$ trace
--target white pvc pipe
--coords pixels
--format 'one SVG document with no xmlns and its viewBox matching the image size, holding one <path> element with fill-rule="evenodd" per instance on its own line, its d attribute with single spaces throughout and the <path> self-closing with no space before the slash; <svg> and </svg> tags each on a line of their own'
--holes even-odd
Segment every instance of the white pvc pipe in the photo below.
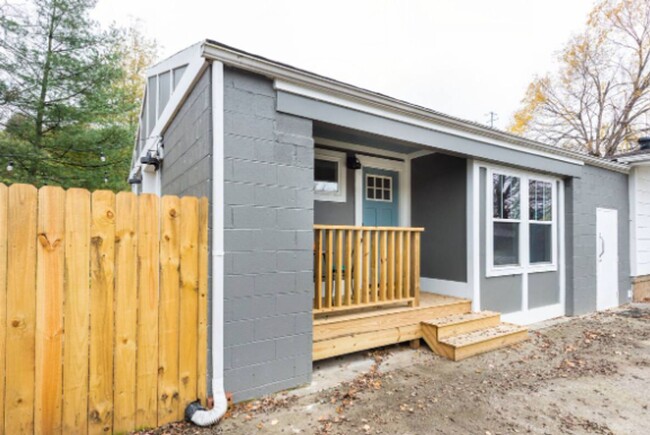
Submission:
<svg viewBox="0 0 650 435">
<path fill-rule="evenodd" d="M 223 63 L 215 61 L 212 64 L 212 96 L 212 124 L 213 134 L 212 173 L 212 244 L 211 248 L 212 276 L 212 387 L 214 405 L 211 410 L 206 410 L 196 406 L 187 410 L 197 409 L 187 416 L 192 422 L 200 426 L 207 426 L 217 423 L 223 416 L 227 409 L 227 400 L 224 388 L 224 281 L 224 145 L 224 124 L 223 120 L 224 98 Z"/>
</svg>

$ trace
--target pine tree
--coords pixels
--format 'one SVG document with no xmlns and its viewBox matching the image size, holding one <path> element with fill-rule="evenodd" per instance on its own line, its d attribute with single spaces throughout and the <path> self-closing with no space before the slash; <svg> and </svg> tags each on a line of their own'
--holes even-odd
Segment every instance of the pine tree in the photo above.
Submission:
<svg viewBox="0 0 650 435">
<path fill-rule="evenodd" d="M 136 102 L 126 94 L 126 89 L 118 84 L 125 74 L 120 47 L 121 32 L 116 29 L 103 30 L 89 18 L 89 12 L 96 4 L 96 0 L 32 0 L 28 3 L 8 4 L 2 11 L 0 19 L 0 122 L 5 128 L 0 137 L 0 178 L 4 182 L 26 182 L 38 185 L 46 184 L 92 188 L 124 189 L 133 139 L 133 127 L 123 121 L 123 114 L 132 110 Z M 12 163 L 14 171 L 5 171 L 1 162 Z"/>
</svg>

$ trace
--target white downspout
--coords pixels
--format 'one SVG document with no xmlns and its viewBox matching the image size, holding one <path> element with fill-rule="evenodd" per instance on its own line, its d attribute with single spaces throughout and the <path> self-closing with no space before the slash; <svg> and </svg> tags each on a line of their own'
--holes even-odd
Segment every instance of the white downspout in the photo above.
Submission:
<svg viewBox="0 0 650 435">
<path fill-rule="evenodd" d="M 214 405 L 211 410 L 206 410 L 196 402 L 188 406 L 185 412 L 185 418 L 200 426 L 207 426 L 217 423 L 223 416 L 228 408 L 224 386 L 224 256 L 224 96 L 223 63 L 213 60 L 211 69 L 213 147 L 212 152 L 212 234 L 211 258 L 212 264 L 212 387 Z"/>
</svg>

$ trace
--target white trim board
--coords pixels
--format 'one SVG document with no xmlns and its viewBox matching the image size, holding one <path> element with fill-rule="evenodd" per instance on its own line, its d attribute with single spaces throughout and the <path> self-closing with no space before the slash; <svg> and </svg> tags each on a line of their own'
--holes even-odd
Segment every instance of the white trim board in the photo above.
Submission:
<svg viewBox="0 0 650 435">
<path fill-rule="evenodd" d="M 550 305 L 542 307 L 530 309 L 526 311 L 521 311 L 512 313 L 502 314 L 501 319 L 503 322 L 512 323 L 520 325 L 528 325 L 542 321 L 564 316 L 565 314 L 564 303 L 557 303 L 559 304 Z"/>
</svg>

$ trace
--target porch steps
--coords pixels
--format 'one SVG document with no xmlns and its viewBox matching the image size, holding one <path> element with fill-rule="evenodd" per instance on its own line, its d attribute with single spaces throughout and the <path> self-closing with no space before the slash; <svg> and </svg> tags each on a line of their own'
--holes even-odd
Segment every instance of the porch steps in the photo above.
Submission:
<svg viewBox="0 0 650 435">
<path fill-rule="evenodd" d="M 527 328 L 500 322 L 500 313 L 486 311 L 461 314 L 456 314 L 421 322 L 422 336 L 429 347 L 436 353 L 449 359 L 457 361 L 482 353 L 494 350 L 526 340 L 528 336 Z"/>
</svg>

